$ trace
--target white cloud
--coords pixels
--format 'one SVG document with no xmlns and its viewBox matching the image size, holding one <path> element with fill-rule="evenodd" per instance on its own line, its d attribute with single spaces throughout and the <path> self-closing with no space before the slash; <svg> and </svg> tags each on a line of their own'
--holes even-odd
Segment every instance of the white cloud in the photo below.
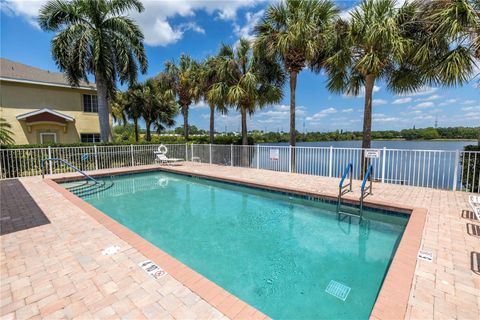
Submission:
<svg viewBox="0 0 480 320">
<path fill-rule="evenodd" d="M 197 103 L 190 106 L 190 109 L 204 109 L 210 107 L 204 102 L 206 101 L 202 100 Z M 209 114 L 208 115 L 209 117 Z"/>
<path fill-rule="evenodd" d="M 343 109 L 342 112 L 345 113 L 351 113 L 355 110 L 352 108 L 346 108 L 348 109 Z"/>
<path fill-rule="evenodd" d="M 480 105 L 478 106 L 464 107 L 460 109 L 463 111 L 480 111 Z"/>
<path fill-rule="evenodd" d="M 316 113 L 312 116 L 306 117 L 306 120 L 309 121 L 317 121 L 325 117 L 330 114 L 336 113 L 337 111 L 337 110 L 331 107 L 330 108 L 324 109 L 319 112 Z"/>
<path fill-rule="evenodd" d="M 412 98 L 406 97 L 408 98 L 401 98 L 394 100 L 392 104 L 401 104 L 408 103 L 412 101 Z"/>
<path fill-rule="evenodd" d="M 438 90 L 438 88 L 434 87 L 432 87 L 424 86 L 413 92 L 408 93 L 399 95 L 397 96 L 418 96 L 432 94 Z"/>
<path fill-rule="evenodd" d="M 383 99 L 374 99 L 372 102 L 372 103 L 374 106 L 383 105 L 388 103 L 388 101 Z"/>
<path fill-rule="evenodd" d="M 449 99 L 439 104 L 439 106 L 446 106 L 457 102 L 459 100 L 455 99 Z"/>
<path fill-rule="evenodd" d="M 478 101 L 474 100 L 467 100 L 465 101 L 461 104 L 466 105 L 470 105 L 474 104 L 479 103 Z"/>
<path fill-rule="evenodd" d="M 252 33 L 254 28 L 256 24 L 260 21 L 264 14 L 264 10 L 260 10 L 260 11 L 254 13 L 250 12 L 245 13 L 245 18 L 246 22 L 245 23 L 242 27 L 237 23 L 236 22 L 232 25 L 234 26 L 233 30 L 236 35 L 240 38 L 245 38 L 249 40 L 253 39 L 253 37 L 254 37 Z"/>
<path fill-rule="evenodd" d="M 165 46 L 179 41 L 183 36 L 184 32 L 189 31 L 204 33 L 204 29 L 193 22 L 181 23 L 177 25 L 172 25 L 168 19 L 178 16 L 186 18 L 195 16 L 195 11 L 202 10 L 222 20 L 235 20 L 239 8 L 246 8 L 254 6 L 258 4 L 259 0 L 235 0 L 223 1 L 201 0 L 163 0 L 161 1 L 143 0 L 145 10 L 141 13 L 130 12 L 131 16 L 138 22 L 145 36 L 145 43 L 152 46 Z M 38 28 L 37 19 L 39 9 L 48 1 L 46 0 L 5 0 L 1 2 L 1 10 L 10 15 L 20 16 L 26 19 L 29 23 Z"/>
<path fill-rule="evenodd" d="M 394 122 L 399 120 L 399 118 L 391 116 L 388 116 L 384 114 L 375 114 L 374 112 L 373 117 L 373 121 L 376 122 Z"/>
<path fill-rule="evenodd" d="M 434 103 L 432 102 L 423 102 L 418 104 L 413 108 L 429 108 L 434 106 Z"/>
<path fill-rule="evenodd" d="M 442 97 L 438 95 L 431 95 L 431 96 L 424 98 L 417 99 L 414 101 L 431 101 L 436 100 Z"/>
<path fill-rule="evenodd" d="M 359 91 L 359 94 L 356 96 L 355 96 L 348 94 L 344 93 L 343 96 L 346 97 L 358 97 L 356 98 L 364 97 L 365 95 L 365 88 L 366 87 L 362 86 Z M 374 85 L 373 89 L 373 93 L 380 91 L 381 87 Z"/>
</svg>

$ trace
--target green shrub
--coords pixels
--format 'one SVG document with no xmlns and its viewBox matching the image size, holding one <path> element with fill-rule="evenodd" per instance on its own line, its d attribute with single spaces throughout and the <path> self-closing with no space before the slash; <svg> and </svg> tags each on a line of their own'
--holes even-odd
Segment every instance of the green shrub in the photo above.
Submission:
<svg viewBox="0 0 480 320">
<path fill-rule="evenodd" d="M 478 189 L 480 170 L 480 154 L 467 153 L 463 153 L 460 162 L 463 166 L 462 171 L 462 183 L 465 188 L 469 191 L 473 191 Z M 464 147 L 464 151 L 480 151 L 480 145 L 469 145 Z"/>
</svg>

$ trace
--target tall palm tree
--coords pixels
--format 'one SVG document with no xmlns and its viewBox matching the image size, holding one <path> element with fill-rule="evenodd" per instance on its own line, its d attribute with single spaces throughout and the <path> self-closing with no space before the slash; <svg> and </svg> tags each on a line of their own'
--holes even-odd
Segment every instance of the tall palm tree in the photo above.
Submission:
<svg viewBox="0 0 480 320">
<path fill-rule="evenodd" d="M 168 61 L 165 65 L 166 73 L 168 76 L 170 84 L 178 97 L 178 101 L 184 118 L 184 136 L 187 141 L 189 138 L 189 127 L 188 122 L 189 108 L 192 103 L 198 102 L 201 96 L 200 91 L 200 71 L 199 64 L 188 55 L 182 54 L 178 66 L 172 61 Z"/>
<path fill-rule="evenodd" d="M 222 45 L 220 63 L 218 64 L 221 78 L 225 81 L 214 84 L 210 93 L 213 99 L 218 99 L 223 96 L 226 97 L 226 104 L 235 106 L 241 115 L 241 132 L 243 145 L 248 145 L 247 126 L 247 115 L 251 115 L 258 109 L 270 104 L 279 102 L 282 98 L 282 88 L 285 77 L 281 66 L 262 52 L 254 51 L 250 42 L 242 37 L 235 49 L 227 45 Z"/>
<path fill-rule="evenodd" d="M 117 78 L 122 83 L 136 83 L 138 65 L 143 74 L 147 69 L 147 61 L 143 44 L 143 34 L 135 22 L 124 14 L 132 9 L 140 12 L 144 9 L 142 3 L 138 0 L 51 0 L 42 7 L 38 18 L 39 24 L 43 30 L 57 32 L 52 41 L 52 52 L 53 58 L 60 70 L 65 72 L 71 85 L 78 85 L 80 80 L 88 81 L 87 74 L 92 74 L 96 80 L 98 99 L 98 106 L 101 141 L 107 141 L 111 138 L 108 101 L 114 94 Z"/>
<path fill-rule="evenodd" d="M 375 83 L 381 80 L 385 81 L 389 90 L 398 93 L 402 93 L 416 90 L 423 84 L 425 79 L 411 67 L 406 58 L 413 50 L 415 42 L 413 38 L 408 36 L 409 30 L 409 24 L 415 16 L 417 10 L 415 3 L 406 3 L 398 9 L 395 0 L 365 0 L 350 13 L 350 21 L 338 21 L 336 27 L 337 33 L 332 34 L 330 41 L 331 47 L 331 53 L 325 60 L 318 62 L 325 66 L 328 76 L 328 89 L 335 92 L 344 92 L 350 95 L 364 94 L 364 111 L 362 148 L 371 148 L 372 99 Z"/>
<path fill-rule="evenodd" d="M 0 118 L 0 145 L 7 145 L 14 144 L 13 133 L 10 129 L 11 129 L 11 124 L 7 122 L 4 118 Z"/>
<path fill-rule="evenodd" d="M 200 72 L 200 85 L 201 95 L 204 101 L 208 104 L 210 111 L 210 116 L 209 135 L 210 143 L 214 143 L 215 129 L 215 112 L 217 111 L 223 114 L 226 114 L 228 110 L 226 104 L 226 86 L 225 79 L 222 79 L 219 69 L 223 57 L 219 56 L 208 57 L 201 65 Z M 216 85 L 223 89 L 216 92 L 213 90 L 215 85 Z"/>
<path fill-rule="evenodd" d="M 296 108 L 296 94 L 297 76 L 310 61 L 319 55 L 319 51 L 324 51 L 325 48 L 323 39 L 338 11 L 333 2 L 329 0 L 287 0 L 271 6 L 267 9 L 264 19 L 254 28 L 257 36 L 256 45 L 265 47 L 267 55 L 276 55 L 281 59 L 289 76 L 290 86 L 290 145 L 295 146 L 296 142 L 295 114 Z"/>
<path fill-rule="evenodd" d="M 146 141 L 151 141 L 151 129 L 153 124 L 156 127 L 157 131 L 163 130 L 165 126 L 170 126 L 174 124 L 173 118 L 177 113 L 177 105 L 175 101 L 175 96 L 173 90 L 160 85 L 155 79 L 149 78 L 143 83 L 132 88 L 132 100 L 133 110 L 135 110 L 141 115 L 145 122 L 146 128 Z"/>
</svg>

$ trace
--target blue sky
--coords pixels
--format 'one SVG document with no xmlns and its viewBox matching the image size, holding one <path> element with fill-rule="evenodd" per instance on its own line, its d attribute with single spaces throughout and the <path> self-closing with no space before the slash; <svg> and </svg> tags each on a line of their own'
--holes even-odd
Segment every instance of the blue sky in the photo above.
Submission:
<svg viewBox="0 0 480 320">
<path fill-rule="evenodd" d="M 269 2 L 250 0 L 162 0 L 158 1 L 143 1 L 146 9 L 142 14 L 133 15 L 141 27 L 145 35 L 145 42 L 149 64 L 148 72 L 143 78 L 154 76 L 163 69 L 164 62 L 169 59 L 177 59 L 182 53 L 186 53 L 199 60 L 216 53 L 221 43 L 235 44 L 240 36 L 251 37 L 253 26 L 262 15 Z M 373 120 L 373 130 L 383 130 L 433 126 L 437 118 L 439 126 L 480 126 L 480 90 L 478 86 L 478 78 L 463 86 L 454 88 L 428 87 L 410 95 L 398 96 L 387 91 L 384 83 L 376 83 L 374 95 Z M 304 124 L 307 131 L 361 130 L 363 113 L 363 96 L 353 97 L 330 93 L 325 87 L 326 77 L 303 70 L 298 78 L 297 91 L 297 129 L 303 132 Z M 45 0 L 1 0 L 0 41 L 0 56 L 5 58 L 48 70 L 58 71 L 50 55 L 50 41 L 55 34 L 42 32 L 38 27 L 34 19 Z M 288 131 L 289 107 L 289 89 L 285 86 L 283 102 L 259 110 L 249 121 L 249 129 L 275 131 L 279 130 Z M 216 120 L 216 131 L 238 131 L 240 126 L 240 118 L 238 113 L 233 110 L 226 116 L 217 115 Z M 190 122 L 204 129 L 208 128 L 209 109 L 201 102 L 191 107 Z M 359 1 L 338 1 L 339 5 L 346 11 Z M 178 116 L 177 125 L 181 125 L 182 119 Z"/>
</svg>

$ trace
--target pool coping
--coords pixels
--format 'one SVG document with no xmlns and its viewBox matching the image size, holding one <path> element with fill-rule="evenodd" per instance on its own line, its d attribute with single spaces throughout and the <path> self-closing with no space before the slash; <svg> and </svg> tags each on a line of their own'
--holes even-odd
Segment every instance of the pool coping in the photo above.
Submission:
<svg viewBox="0 0 480 320">
<path fill-rule="evenodd" d="M 83 176 L 71 175 L 59 175 L 53 178 L 46 178 L 45 182 L 112 232 L 128 243 L 148 258 L 161 266 L 172 276 L 228 317 L 234 319 L 264 319 L 269 317 L 177 260 L 132 231 L 125 227 L 58 184 L 70 180 L 83 179 Z M 367 207 L 401 212 L 411 215 L 408 222 L 384 280 L 370 315 L 370 319 L 404 319 L 407 312 L 407 307 L 417 262 L 417 255 L 421 245 L 427 210 L 428 209 L 369 199 L 364 202 Z M 325 193 L 313 192 L 299 188 L 286 187 L 279 185 L 258 183 L 239 178 L 228 178 L 184 170 L 179 167 L 161 166 L 148 168 L 123 168 L 91 175 L 95 177 L 156 171 L 162 171 L 239 184 L 258 188 L 290 193 L 328 200 L 337 200 L 336 195 Z M 352 198 L 345 198 L 347 203 L 358 205 L 359 201 Z"/>
</svg>

